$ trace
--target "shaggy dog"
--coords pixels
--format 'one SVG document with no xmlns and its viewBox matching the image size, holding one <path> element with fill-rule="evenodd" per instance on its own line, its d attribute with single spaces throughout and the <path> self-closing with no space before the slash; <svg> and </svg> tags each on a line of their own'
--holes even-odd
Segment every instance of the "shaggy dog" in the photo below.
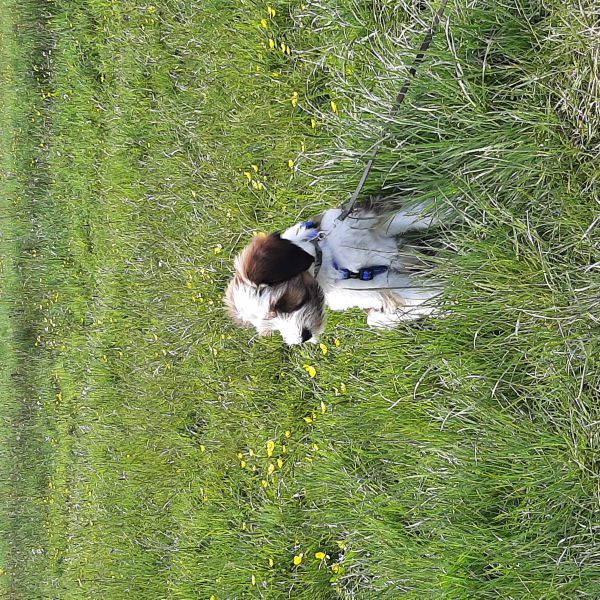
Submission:
<svg viewBox="0 0 600 600">
<path fill-rule="evenodd" d="M 436 310 L 432 301 L 442 290 L 438 283 L 426 287 L 414 274 L 424 266 L 424 260 L 409 249 L 401 236 L 411 231 L 423 231 L 439 221 L 423 204 L 403 209 L 393 213 L 378 211 L 375 203 L 370 202 L 355 210 L 344 221 L 338 218 L 342 212 L 340 208 L 327 210 L 314 220 L 294 225 L 284 232 L 254 238 L 235 260 L 235 273 L 226 290 L 225 302 L 233 319 L 240 324 L 255 327 L 260 336 L 278 331 L 286 343 L 292 345 L 309 341 L 314 342 L 323 329 L 325 320 L 325 305 L 336 312 L 356 307 L 367 310 L 367 322 L 370 327 L 389 328 L 401 322 L 432 314 Z"/>
</svg>

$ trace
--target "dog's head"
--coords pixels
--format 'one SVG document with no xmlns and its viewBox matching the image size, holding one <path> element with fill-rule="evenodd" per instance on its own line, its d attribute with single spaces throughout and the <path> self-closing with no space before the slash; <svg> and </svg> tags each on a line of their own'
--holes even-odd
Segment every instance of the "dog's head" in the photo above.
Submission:
<svg viewBox="0 0 600 600">
<path fill-rule="evenodd" d="M 323 330 L 325 318 L 323 290 L 308 270 L 314 260 L 313 256 L 299 246 L 275 233 L 268 236 L 254 238 L 235 260 L 235 274 L 228 286 L 225 295 L 225 302 L 232 318 L 240 324 L 255 327 L 259 335 L 267 335 L 278 330 L 286 343 L 292 345 L 314 340 Z"/>
</svg>

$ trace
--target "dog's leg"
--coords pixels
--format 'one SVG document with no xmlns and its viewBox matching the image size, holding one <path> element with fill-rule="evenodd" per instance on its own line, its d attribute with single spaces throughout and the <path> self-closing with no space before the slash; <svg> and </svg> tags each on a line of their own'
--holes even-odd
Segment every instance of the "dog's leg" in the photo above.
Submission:
<svg viewBox="0 0 600 600">
<path fill-rule="evenodd" d="M 434 225 L 438 225 L 444 221 L 443 215 L 428 202 L 424 202 L 405 208 L 401 209 L 393 214 L 382 223 L 381 230 L 386 236 L 397 236 L 411 230 L 418 231 L 423 231 Z"/>
</svg>

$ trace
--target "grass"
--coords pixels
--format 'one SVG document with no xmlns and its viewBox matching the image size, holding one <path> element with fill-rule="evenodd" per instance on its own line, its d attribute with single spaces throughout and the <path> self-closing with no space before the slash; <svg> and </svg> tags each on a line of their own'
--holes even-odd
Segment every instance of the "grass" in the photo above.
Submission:
<svg viewBox="0 0 600 600">
<path fill-rule="evenodd" d="M 598 300 L 600 296 L 598 214 L 600 132 L 598 9 L 593 1 L 526 0 L 453 2 L 400 112 L 392 119 L 389 112 L 433 12 L 406 2 L 280 2 L 270 5 L 232 0 L 141 2 L 0 0 L 3 18 L 0 42 L 2 257 L 0 328 L 2 334 L 0 588 L 7 598 L 516 598 L 600 598 Z M 449 316 L 381 333 L 368 332 L 359 313 L 331 315 L 321 347 L 284 348 L 278 338 L 254 340 L 227 321 L 221 303 L 233 257 L 255 231 L 276 230 L 344 200 L 356 185 L 366 153 L 380 135 L 386 136 L 367 189 L 453 205 L 463 220 L 444 231 L 438 273 L 447 281 Z"/>
</svg>

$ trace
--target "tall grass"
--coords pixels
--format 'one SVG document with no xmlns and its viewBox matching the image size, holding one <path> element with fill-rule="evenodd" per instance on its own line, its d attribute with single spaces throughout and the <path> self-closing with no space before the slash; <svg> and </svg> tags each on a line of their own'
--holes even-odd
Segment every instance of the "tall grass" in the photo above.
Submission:
<svg viewBox="0 0 600 600">
<path fill-rule="evenodd" d="M 598 538 L 598 296 L 598 105 L 598 10 L 593 3 L 526 0 L 453 2 L 402 108 L 393 118 L 390 109 L 436 6 L 404 2 L 286 2 L 270 5 L 243 1 L 87 2 L 0 2 L 5 20 L 2 31 L 2 254 L 2 370 L 3 593 L 10 598 L 503 598 L 592 598 L 600 596 Z M 226 321 L 221 300 L 234 256 L 254 231 L 278 229 L 348 198 L 374 143 L 384 139 L 367 192 L 454 207 L 457 222 L 439 232 L 438 276 L 445 279 L 448 315 L 383 333 L 369 332 L 358 313 L 331 315 L 321 347 L 285 348 L 277 338 L 255 340 Z"/>
</svg>

